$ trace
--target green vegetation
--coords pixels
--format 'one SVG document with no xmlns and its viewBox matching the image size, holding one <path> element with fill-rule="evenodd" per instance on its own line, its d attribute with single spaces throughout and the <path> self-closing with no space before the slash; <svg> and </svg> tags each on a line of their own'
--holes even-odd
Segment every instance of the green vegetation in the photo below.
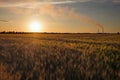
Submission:
<svg viewBox="0 0 120 80">
<path fill-rule="evenodd" d="M 114 34 L 0 34 L 0 80 L 120 80 L 120 35 Z"/>
</svg>

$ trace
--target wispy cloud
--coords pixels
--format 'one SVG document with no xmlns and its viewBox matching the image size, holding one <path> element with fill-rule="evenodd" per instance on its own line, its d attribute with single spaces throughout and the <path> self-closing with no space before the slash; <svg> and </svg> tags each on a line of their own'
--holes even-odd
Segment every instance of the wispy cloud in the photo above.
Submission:
<svg viewBox="0 0 120 80">
<path fill-rule="evenodd" d="M 28 1 L 24 0 L 24 3 L 23 1 L 19 1 L 19 0 L 18 1 L 10 0 L 11 1 L 7 0 L 2 1 L 4 0 L 0 0 L 0 7 L 19 7 L 32 8 L 38 6 L 50 4 L 54 5 L 63 4 L 70 4 L 79 2 L 83 2 L 92 1 L 90 0 L 58 0 L 60 1 L 52 0 L 48 1 L 42 0 L 43 1 L 39 0 L 41 1 L 34 0 L 36 1 L 26 0 Z"/>
<path fill-rule="evenodd" d="M 0 7 L 22 7 L 29 8 L 33 8 L 37 6 L 45 5 L 50 4 L 54 5 L 67 4 L 79 3 L 88 2 L 95 2 L 100 3 L 109 2 L 107 1 L 114 3 L 120 3 L 120 0 L 58 0 L 60 1 L 54 0 L 46 0 L 48 1 L 44 0 L 33 0 L 35 1 L 31 0 L 16 0 L 18 1 L 12 0 L 0 0 Z"/>
<path fill-rule="evenodd" d="M 91 0 L 92 2 L 103 3 L 109 3 L 107 2 L 112 3 L 118 3 L 119 5 L 120 1 L 120 0 Z"/>
<path fill-rule="evenodd" d="M 49 1 L 45 2 L 47 1 L 43 1 L 41 2 L 24 2 L 26 3 L 20 2 L 10 3 L 6 2 L 2 2 L 0 3 L 0 7 L 20 7 L 31 8 L 43 5 L 52 4 L 63 4 L 76 3 L 76 1 L 51 1 L 47 2 Z"/>
<path fill-rule="evenodd" d="M 115 3 L 120 3 L 120 0 L 111 0 Z"/>
</svg>

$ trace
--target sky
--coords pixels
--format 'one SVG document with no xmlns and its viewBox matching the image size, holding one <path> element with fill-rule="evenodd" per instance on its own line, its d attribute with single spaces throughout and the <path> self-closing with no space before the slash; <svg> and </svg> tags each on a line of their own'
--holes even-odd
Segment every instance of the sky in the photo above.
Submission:
<svg viewBox="0 0 120 80">
<path fill-rule="evenodd" d="M 0 31 L 6 31 L 31 32 L 35 32 L 30 29 L 31 22 L 38 21 L 41 26 L 40 30 L 37 31 L 41 32 L 61 32 L 80 33 L 95 33 L 99 31 L 100 33 L 104 28 L 104 32 L 109 33 L 120 32 L 120 0 L 0 0 Z"/>
</svg>

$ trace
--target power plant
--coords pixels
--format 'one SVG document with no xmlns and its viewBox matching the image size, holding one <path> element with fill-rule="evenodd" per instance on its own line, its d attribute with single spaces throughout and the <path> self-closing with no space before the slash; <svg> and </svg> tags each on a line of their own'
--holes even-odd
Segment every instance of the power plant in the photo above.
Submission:
<svg viewBox="0 0 120 80">
<path fill-rule="evenodd" d="M 105 28 L 102 27 L 98 28 L 98 33 L 104 33 L 104 29 Z"/>
</svg>

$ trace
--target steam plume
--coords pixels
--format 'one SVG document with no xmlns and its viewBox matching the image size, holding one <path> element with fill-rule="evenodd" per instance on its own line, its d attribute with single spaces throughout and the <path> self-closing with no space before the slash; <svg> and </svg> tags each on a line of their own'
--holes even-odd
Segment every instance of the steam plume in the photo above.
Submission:
<svg viewBox="0 0 120 80">
<path fill-rule="evenodd" d="M 81 16 L 78 14 L 72 11 L 70 14 L 71 17 L 77 19 L 86 23 L 88 23 L 96 26 L 101 29 L 101 32 L 104 33 L 104 27 L 99 23 L 87 17 Z"/>
<path fill-rule="evenodd" d="M 4 20 L 0 20 L 0 22 L 8 22 L 10 21 Z"/>
</svg>

